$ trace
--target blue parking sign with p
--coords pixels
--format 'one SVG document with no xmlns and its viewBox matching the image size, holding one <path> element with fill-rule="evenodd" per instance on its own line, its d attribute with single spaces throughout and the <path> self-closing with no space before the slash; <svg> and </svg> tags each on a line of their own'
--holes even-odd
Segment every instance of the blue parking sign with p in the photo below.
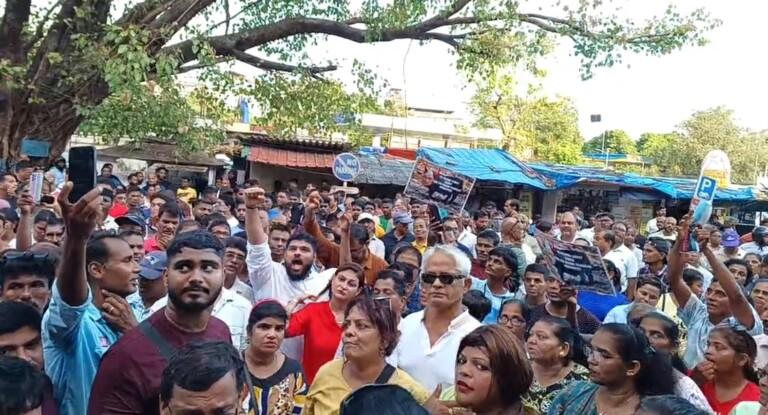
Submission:
<svg viewBox="0 0 768 415">
<path fill-rule="evenodd" d="M 698 183 L 696 187 L 696 191 L 694 197 L 698 198 L 702 200 L 713 201 L 715 192 L 716 191 L 717 183 L 715 179 L 709 177 L 701 176 Z"/>
</svg>

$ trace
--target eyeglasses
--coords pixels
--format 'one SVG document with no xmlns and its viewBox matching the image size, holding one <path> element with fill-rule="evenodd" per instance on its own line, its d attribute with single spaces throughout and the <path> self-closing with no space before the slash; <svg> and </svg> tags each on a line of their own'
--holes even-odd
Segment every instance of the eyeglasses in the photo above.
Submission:
<svg viewBox="0 0 768 415">
<path fill-rule="evenodd" d="M 381 308 L 392 309 L 391 301 L 391 297 L 381 296 L 375 296 L 377 297 L 373 297 L 373 302 L 375 307 Z"/>
<path fill-rule="evenodd" d="M 442 284 L 447 285 L 451 285 L 457 280 L 465 278 L 465 276 L 458 274 L 445 274 L 427 273 L 423 273 L 421 276 L 422 283 L 432 285 L 438 278 Z"/>
<path fill-rule="evenodd" d="M 516 326 L 520 326 L 525 324 L 526 322 L 523 318 L 515 316 L 509 317 L 505 315 L 503 315 L 498 318 L 498 323 L 502 324 L 506 324 L 508 323 Z"/>
</svg>

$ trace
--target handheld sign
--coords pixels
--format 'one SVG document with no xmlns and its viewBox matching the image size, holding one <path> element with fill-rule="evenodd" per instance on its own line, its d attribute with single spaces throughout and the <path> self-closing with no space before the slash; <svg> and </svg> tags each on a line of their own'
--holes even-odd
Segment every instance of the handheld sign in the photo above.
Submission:
<svg viewBox="0 0 768 415">
<path fill-rule="evenodd" d="M 705 225 L 709 220 L 713 210 L 713 201 L 717 186 L 717 181 L 709 177 L 701 176 L 696 186 L 690 206 L 692 224 L 699 225 Z M 699 251 L 699 247 L 695 230 L 689 233 L 688 238 L 683 240 L 682 247 L 683 252 L 692 251 Z"/>
<path fill-rule="evenodd" d="M 346 183 L 354 180 L 356 176 L 360 173 L 361 168 L 360 163 L 356 156 L 350 153 L 341 153 L 335 157 L 332 167 L 332 171 L 335 177 L 339 180 Z"/>
<path fill-rule="evenodd" d="M 465 175 L 434 164 L 423 158 L 418 158 L 405 189 L 404 196 L 434 205 L 445 210 L 455 213 L 460 213 L 464 207 L 475 183 L 475 179 Z"/>
<path fill-rule="evenodd" d="M 584 246 L 564 241 L 558 240 L 551 236 L 541 232 L 536 232 L 535 237 L 542 250 L 543 263 L 547 268 L 550 274 L 564 283 L 579 290 L 590 291 L 607 295 L 615 295 L 615 288 L 606 270 L 600 252 L 596 246 Z"/>
</svg>

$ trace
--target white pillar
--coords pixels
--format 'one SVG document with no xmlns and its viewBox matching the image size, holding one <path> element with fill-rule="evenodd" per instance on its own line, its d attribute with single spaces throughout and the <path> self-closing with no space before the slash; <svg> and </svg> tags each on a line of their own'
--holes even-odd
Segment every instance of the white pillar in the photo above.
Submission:
<svg viewBox="0 0 768 415">
<path fill-rule="evenodd" d="M 555 222 L 557 212 L 557 208 L 562 198 L 562 191 L 555 190 L 544 192 L 542 200 L 542 219 L 550 221 L 553 223 Z"/>
</svg>

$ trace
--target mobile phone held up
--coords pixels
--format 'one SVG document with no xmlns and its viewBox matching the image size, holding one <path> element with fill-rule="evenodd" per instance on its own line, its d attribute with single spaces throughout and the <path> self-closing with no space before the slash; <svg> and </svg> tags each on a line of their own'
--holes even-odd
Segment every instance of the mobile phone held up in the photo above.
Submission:
<svg viewBox="0 0 768 415">
<path fill-rule="evenodd" d="M 74 203 L 96 186 L 96 152 L 94 147 L 90 146 L 72 147 L 69 151 L 69 165 L 68 180 L 73 182 L 73 188 L 69 195 L 69 202 Z"/>
</svg>

